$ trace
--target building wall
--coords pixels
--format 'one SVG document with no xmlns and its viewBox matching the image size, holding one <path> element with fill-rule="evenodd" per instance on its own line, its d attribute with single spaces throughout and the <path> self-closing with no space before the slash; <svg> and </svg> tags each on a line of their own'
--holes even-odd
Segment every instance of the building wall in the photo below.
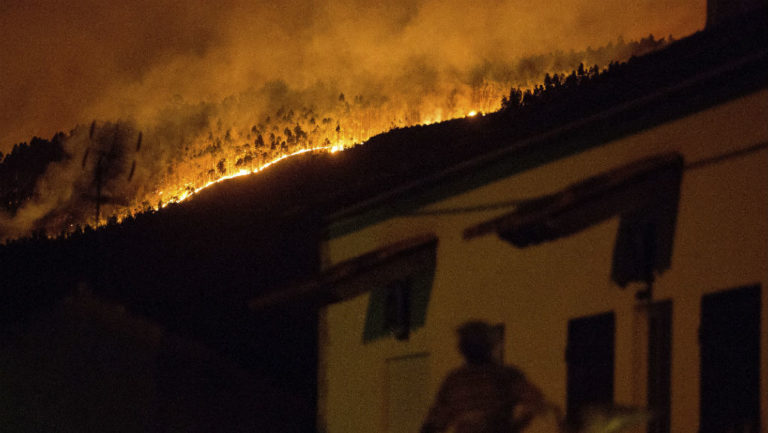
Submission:
<svg viewBox="0 0 768 433">
<path fill-rule="evenodd" d="M 565 238 L 520 250 L 492 235 L 464 241 L 463 229 L 510 211 L 506 209 L 445 216 L 401 216 L 328 241 L 324 247 L 327 264 L 334 264 L 412 236 L 435 232 L 439 238 L 436 273 L 425 327 L 414 332 L 408 342 L 386 339 L 365 345 L 361 344 L 368 294 L 329 306 L 321 313 L 320 366 L 320 424 L 329 432 L 364 431 L 387 431 L 386 360 L 411 354 L 427 354 L 429 370 L 426 395 L 433 396 L 446 372 L 462 363 L 455 349 L 454 328 L 469 318 L 505 323 L 505 360 L 522 368 L 532 381 L 540 385 L 548 398 L 564 407 L 566 396 L 565 350 L 568 319 L 610 311 L 616 314 L 615 402 L 642 406 L 645 401 L 645 314 L 635 298 L 636 287 L 621 289 L 610 280 L 612 254 L 619 220 L 615 218 Z M 699 356 L 697 334 L 702 294 L 752 284 L 762 285 L 761 346 L 761 424 L 768 424 L 768 322 L 765 308 L 768 300 L 768 150 L 761 149 L 721 159 L 684 171 L 671 268 L 656 280 L 654 300 L 672 299 L 672 431 L 694 431 L 698 425 Z M 660 152 L 678 151 L 684 156 L 686 165 L 768 142 L 768 91 L 763 90 L 729 102 L 455 196 L 423 208 L 434 210 L 534 197 L 555 192 L 581 180 Z"/>
</svg>

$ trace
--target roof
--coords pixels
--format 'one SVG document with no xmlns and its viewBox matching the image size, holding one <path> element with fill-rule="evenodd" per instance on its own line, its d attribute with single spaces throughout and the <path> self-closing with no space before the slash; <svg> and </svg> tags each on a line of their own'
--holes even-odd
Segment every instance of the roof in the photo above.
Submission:
<svg viewBox="0 0 768 433">
<path fill-rule="evenodd" d="M 632 212 L 646 206 L 658 196 L 666 194 L 669 190 L 678 188 L 683 164 L 682 156 L 675 152 L 646 158 L 617 168 L 574 184 L 556 193 L 533 199 L 523 203 L 513 211 L 477 225 L 466 228 L 463 234 L 465 239 L 470 239 L 491 233 L 495 233 L 517 246 L 522 247 L 558 238 L 580 230 L 615 215 Z"/>
<path fill-rule="evenodd" d="M 393 278 L 393 273 L 406 273 L 412 268 L 420 268 L 424 261 L 434 261 L 434 251 L 437 244 L 437 238 L 433 233 L 403 240 L 369 252 L 360 256 L 342 262 L 316 275 L 272 293 L 252 299 L 248 304 L 251 309 L 260 310 L 277 306 L 299 300 L 312 300 L 322 303 L 332 302 L 352 297 Z M 364 275 L 365 282 L 351 282 L 356 278 Z"/>
</svg>

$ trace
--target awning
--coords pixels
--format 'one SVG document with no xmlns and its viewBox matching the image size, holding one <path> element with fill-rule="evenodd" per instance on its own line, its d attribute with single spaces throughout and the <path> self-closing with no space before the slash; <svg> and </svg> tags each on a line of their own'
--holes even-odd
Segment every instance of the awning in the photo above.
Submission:
<svg viewBox="0 0 768 433">
<path fill-rule="evenodd" d="M 647 280 L 649 270 L 661 271 L 669 268 L 683 164 L 682 156 L 676 152 L 647 158 L 615 169 L 572 185 L 562 191 L 525 202 L 509 213 L 467 229 L 463 232 L 465 240 L 495 232 L 502 239 L 518 247 L 523 247 L 571 235 L 617 215 L 622 216 L 614 254 L 613 279 L 623 286 L 630 281 Z"/>
<path fill-rule="evenodd" d="M 323 305 L 351 298 L 367 291 L 391 285 L 393 281 L 406 279 L 416 275 L 423 274 L 425 269 L 434 272 L 435 255 L 437 238 L 433 233 L 404 240 L 340 263 L 309 279 L 254 299 L 249 302 L 249 307 L 254 310 L 262 310 L 293 302 L 307 302 Z"/>
</svg>

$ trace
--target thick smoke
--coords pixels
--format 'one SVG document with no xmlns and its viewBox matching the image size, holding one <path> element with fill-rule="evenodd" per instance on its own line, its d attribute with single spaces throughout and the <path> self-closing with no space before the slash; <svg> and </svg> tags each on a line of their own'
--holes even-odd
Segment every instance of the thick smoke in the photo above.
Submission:
<svg viewBox="0 0 768 433">
<path fill-rule="evenodd" d="M 526 55 L 601 45 L 621 35 L 628 41 L 650 34 L 683 36 L 703 26 L 706 6 L 703 0 L 644 0 L 629 2 L 498 0 L 479 2 L 452 0 L 394 0 L 383 2 L 356 0 L 296 0 L 282 1 L 224 0 L 217 2 L 198 0 L 141 0 L 110 2 L 94 0 L 0 1 L 0 150 L 6 153 L 14 143 L 27 140 L 34 135 L 48 137 L 61 130 L 96 119 L 136 119 L 143 122 L 154 117 L 174 96 L 190 103 L 215 102 L 273 80 L 284 80 L 290 87 L 305 88 L 321 82 L 334 84 L 355 95 L 375 87 L 388 95 L 397 81 L 389 79 L 406 73 L 430 84 L 435 74 L 466 71 L 478 64 L 502 62 Z"/>
<path fill-rule="evenodd" d="M 390 1 L 377 4 L 360 0 L 296 0 L 281 2 L 226 0 L 220 2 L 139 0 L 117 4 L 92 0 L 35 2 L 7 0 L 0 5 L 0 152 L 33 135 L 46 136 L 80 123 L 65 142 L 66 159 L 50 165 L 38 185 L 36 195 L 11 217 L 0 212 L 0 238 L 21 235 L 43 228 L 49 231 L 95 221 L 95 202 L 101 203 L 102 217 L 149 208 L 178 197 L 182 191 L 167 186 L 198 185 L 241 169 L 251 170 L 284 152 L 341 142 L 347 145 L 392 127 L 436 121 L 465 113 L 468 107 L 486 111 L 495 109 L 510 85 L 529 86 L 548 72 L 563 72 L 581 62 L 602 64 L 634 54 L 610 48 L 582 51 L 587 47 L 601 47 L 620 36 L 629 41 L 650 34 L 684 36 L 703 26 L 706 11 L 704 1 L 643 0 L 629 3 L 556 0 L 543 7 L 533 0 L 473 2 L 453 0 Z M 137 150 L 139 131 L 144 142 Z"/>
</svg>

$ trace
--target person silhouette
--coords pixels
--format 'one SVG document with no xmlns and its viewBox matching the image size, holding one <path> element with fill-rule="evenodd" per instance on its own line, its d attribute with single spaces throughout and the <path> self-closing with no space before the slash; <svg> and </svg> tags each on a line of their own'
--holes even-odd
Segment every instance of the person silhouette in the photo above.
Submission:
<svg viewBox="0 0 768 433">
<path fill-rule="evenodd" d="M 465 361 L 462 366 L 451 371 L 444 380 L 437 394 L 434 402 L 421 428 L 420 433 L 437 433 L 452 428 L 455 433 L 514 433 L 522 431 L 537 414 L 552 406 L 546 403 L 540 390 L 526 379 L 525 375 L 516 367 L 503 364 L 501 355 L 502 347 L 502 334 L 500 329 L 482 321 L 468 321 L 457 328 L 458 348 Z"/>
</svg>

